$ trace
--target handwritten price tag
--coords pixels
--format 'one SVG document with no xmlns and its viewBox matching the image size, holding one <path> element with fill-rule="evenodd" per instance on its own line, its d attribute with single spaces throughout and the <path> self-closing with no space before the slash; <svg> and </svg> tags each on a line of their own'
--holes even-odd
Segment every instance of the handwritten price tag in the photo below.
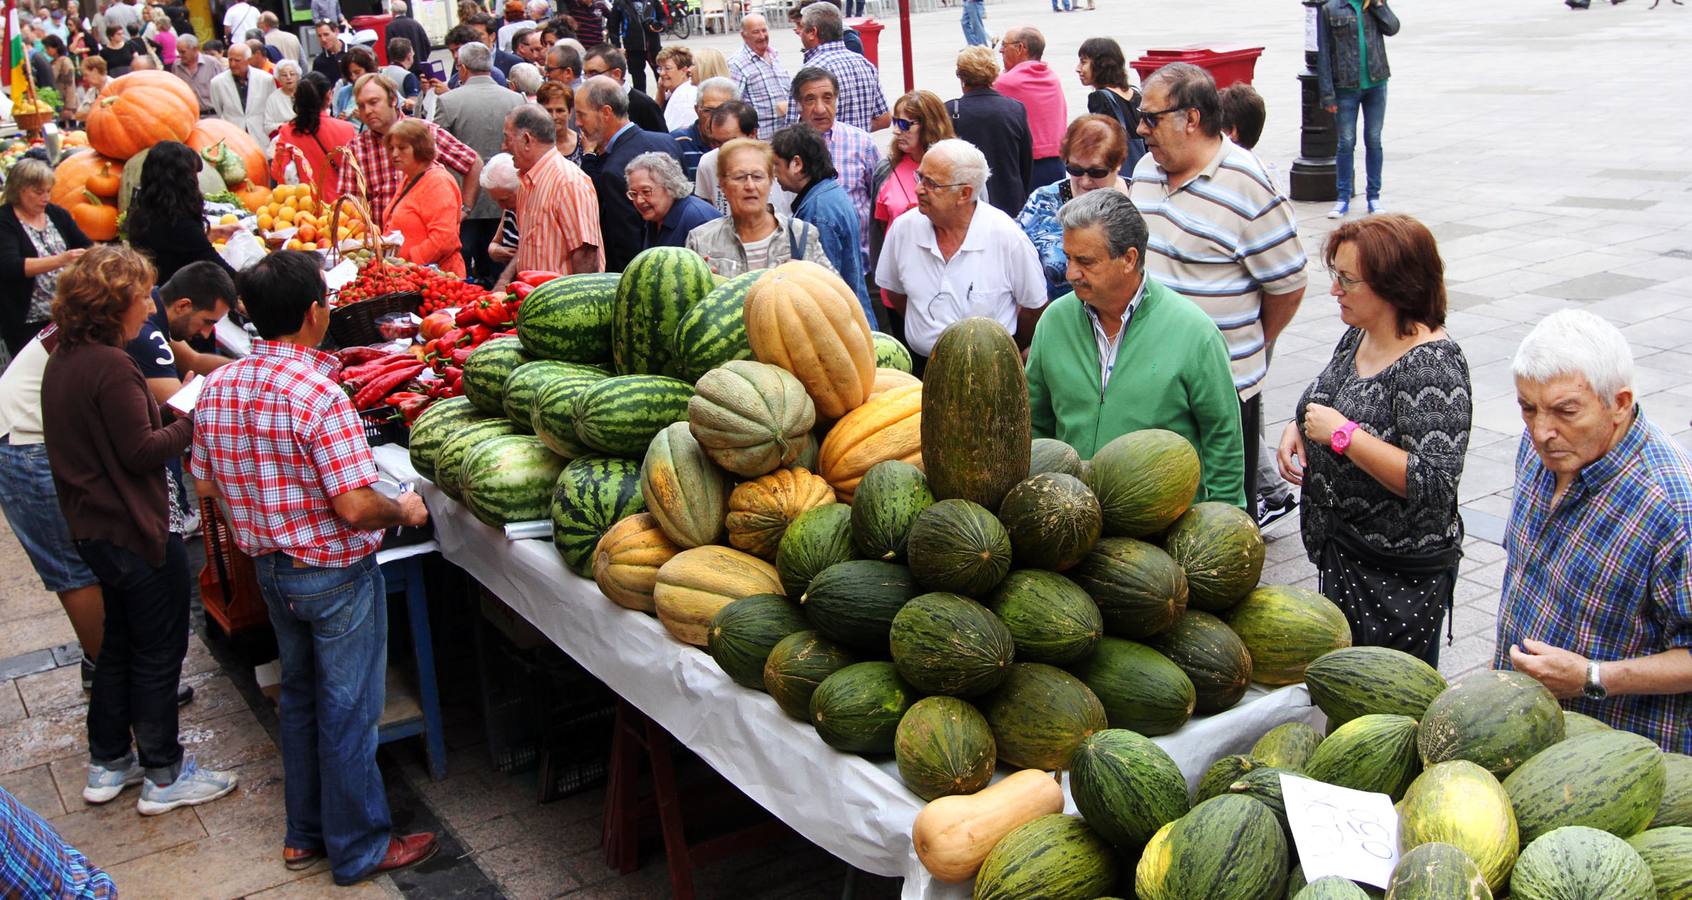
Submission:
<svg viewBox="0 0 1692 900">
<path fill-rule="evenodd" d="M 1398 818 L 1390 798 L 1384 794 L 1357 791 L 1287 774 L 1280 775 L 1286 812 L 1306 878 L 1309 882 L 1331 875 L 1386 888 L 1398 860 Z"/>
</svg>

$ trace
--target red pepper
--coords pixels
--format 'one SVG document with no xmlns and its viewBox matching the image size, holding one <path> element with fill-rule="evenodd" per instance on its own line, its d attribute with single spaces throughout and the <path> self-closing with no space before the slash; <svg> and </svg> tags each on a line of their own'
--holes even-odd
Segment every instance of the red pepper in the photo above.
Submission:
<svg viewBox="0 0 1692 900">
<path fill-rule="evenodd" d="M 535 286 L 524 282 L 516 282 L 509 286 L 510 287 L 509 296 L 513 298 L 519 303 L 529 295 L 534 290 Z"/>
<path fill-rule="evenodd" d="M 478 346 L 490 339 L 494 334 L 493 330 L 486 324 L 477 324 L 471 326 L 468 331 L 469 337 L 469 345 L 473 347 Z"/>
<path fill-rule="evenodd" d="M 340 374 L 340 378 L 343 383 L 352 382 L 365 382 L 383 373 L 388 369 L 413 363 L 417 361 L 408 351 L 384 355 L 378 359 L 344 370 Z"/>
<path fill-rule="evenodd" d="M 421 362 L 414 362 L 406 366 L 395 368 L 384 372 L 359 390 L 353 400 L 355 408 L 361 410 L 372 408 L 382 398 L 422 372 L 425 367 Z"/>
<path fill-rule="evenodd" d="M 512 322 L 512 310 L 498 297 L 490 294 L 476 304 L 483 324 L 496 328 Z"/>
<path fill-rule="evenodd" d="M 516 280 L 532 287 L 537 287 L 549 281 L 562 277 L 561 273 L 547 270 L 524 270 L 517 273 Z"/>
<path fill-rule="evenodd" d="M 481 321 L 480 311 L 475 304 L 464 304 L 455 315 L 454 323 L 461 328 L 471 326 Z"/>
<path fill-rule="evenodd" d="M 449 357 L 453 366 L 462 368 L 475 348 L 468 346 L 456 348 Z M 450 373 L 451 368 L 447 369 Z"/>
<path fill-rule="evenodd" d="M 387 352 L 374 347 L 358 346 L 343 349 L 337 352 L 337 356 L 343 368 L 355 366 L 387 356 Z"/>
<path fill-rule="evenodd" d="M 387 396 L 384 402 L 395 407 L 400 413 L 407 425 L 412 424 L 419 414 L 431 403 L 433 398 L 426 394 L 414 392 L 397 392 Z"/>
</svg>

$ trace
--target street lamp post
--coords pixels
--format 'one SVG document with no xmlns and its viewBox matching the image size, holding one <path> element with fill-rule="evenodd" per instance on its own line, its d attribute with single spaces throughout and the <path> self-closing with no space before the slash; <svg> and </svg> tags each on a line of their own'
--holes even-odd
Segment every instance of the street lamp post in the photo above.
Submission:
<svg viewBox="0 0 1692 900">
<path fill-rule="evenodd" d="M 1335 155 L 1337 147 L 1337 134 L 1334 115 L 1321 106 L 1318 85 L 1317 18 L 1324 0 L 1301 0 L 1306 16 L 1305 67 L 1298 77 L 1301 83 L 1302 111 L 1300 155 L 1292 164 L 1290 172 L 1290 193 L 1292 200 L 1333 202 L 1337 196 Z"/>
</svg>

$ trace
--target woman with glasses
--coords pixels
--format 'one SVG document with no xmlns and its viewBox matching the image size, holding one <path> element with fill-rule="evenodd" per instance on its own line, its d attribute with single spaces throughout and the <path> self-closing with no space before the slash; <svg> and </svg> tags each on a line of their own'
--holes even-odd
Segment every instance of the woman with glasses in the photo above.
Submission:
<svg viewBox="0 0 1692 900">
<path fill-rule="evenodd" d="M 870 228 L 870 273 L 874 271 L 887 232 L 894 220 L 917 205 L 916 172 L 928 148 L 939 141 L 956 137 L 950 117 L 938 95 L 924 90 L 914 90 L 899 98 L 892 107 L 894 135 L 887 157 L 878 163 L 872 181 L 873 207 Z M 891 335 L 902 340 L 904 319 L 893 307 L 885 292 L 880 292 Z"/>
<path fill-rule="evenodd" d="M 31 339 L 49 323 L 56 284 L 64 268 L 81 256 L 94 243 L 83 233 L 68 210 L 49 202 L 55 182 L 54 170 L 46 163 L 32 158 L 19 159 L 4 181 L 4 205 L 0 207 L 0 287 L 0 295 L 6 299 L 0 307 L 0 333 L 10 357 L 15 357 Z"/>
<path fill-rule="evenodd" d="M 669 131 L 684 129 L 693 124 L 697 118 L 695 108 L 698 94 L 697 85 L 692 79 L 693 65 L 693 54 L 687 47 L 680 45 L 670 45 L 659 52 L 656 59 L 658 90 L 657 102 L 664 108 L 665 123 Z"/>
<path fill-rule="evenodd" d="M 1048 298 L 1054 300 L 1070 292 L 1067 276 L 1068 261 L 1063 244 L 1063 232 L 1057 213 L 1069 200 L 1095 190 L 1106 189 L 1128 195 L 1128 183 L 1122 176 L 1122 160 L 1128 153 L 1128 136 L 1118 120 L 1104 115 L 1090 114 L 1075 119 L 1067 129 L 1060 147 L 1067 177 L 1038 189 L 1030 196 L 1016 220 L 1036 248 L 1047 283 Z"/>
<path fill-rule="evenodd" d="M 1120 170 L 1123 176 L 1131 177 L 1135 166 L 1146 151 L 1144 140 L 1136 135 L 1141 95 L 1129 82 L 1124 54 L 1116 40 L 1106 37 L 1095 37 L 1084 41 L 1078 51 L 1077 76 L 1083 85 L 1095 88 L 1088 98 L 1089 113 L 1111 117 L 1121 124 L 1128 136 L 1128 152 Z"/>
<path fill-rule="evenodd" d="M 1328 365 L 1305 391 L 1281 439 L 1277 458 L 1283 477 L 1302 488 L 1302 535 L 1308 555 L 1319 567 L 1322 592 L 1348 615 L 1354 645 L 1390 646 L 1438 665 L 1438 627 L 1451 608 L 1463 533 L 1456 503 L 1472 416 L 1470 377 L 1463 352 L 1444 330 L 1446 303 L 1442 263 L 1433 236 L 1420 222 L 1403 215 L 1378 215 L 1343 224 L 1329 235 L 1324 251 L 1342 321 L 1348 326 Z"/>
<path fill-rule="evenodd" d="M 768 200 L 775 178 L 776 158 L 768 143 L 740 137 L 720 147 L 716 161 L 719 183 L 729 205 L 730 215 L 698 226 L 688 236 L 685 245 L 705 258 L 715 274 L 731 277 L 757 269 L 771 268 L 792 260 L 806 260 L 834 270 L 824 251 L 818 229 L 804 221 L 775 213 Z"/>
<path fill-rule="evenodd" d="M 648 152 L 635 157 L 625 168 L 628 189 L 626 194 L 645 224 L 642 234 L 642 249 L 658 246 L 682 247 L 694 228 L 720 217 L 720 213 L 710 204 L 693 194 L 693 182 L 686 177 L 677 161 L 667 153 Z"/>
<path fill-rule="evenodd" d="M 552 118 L 557 134 L 555 145 L 561 155 L 579 166 L 584 160 L 584 143 L 581 138 L 581 134 L 572 121 L 574 109 L 574 92 L 569 86 L 548 79 L 536 92 L 536 102 L 544 108 Z"/>
</svg>

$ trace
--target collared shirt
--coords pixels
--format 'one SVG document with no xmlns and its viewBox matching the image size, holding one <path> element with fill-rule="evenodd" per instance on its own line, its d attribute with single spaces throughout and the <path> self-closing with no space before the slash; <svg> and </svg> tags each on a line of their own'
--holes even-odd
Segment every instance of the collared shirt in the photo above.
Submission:
<svg viewBox="0 0 1692 900">
<path fill-rule="evenodd" d="M 169 67 L 170 71 L 186 82 L 194 91 L 199 101 L 202 117 L 216 115 L 212 98 L 211 83 L 213 79 L 224 71 L 224 65 L 215 58 L 203 54 L 198 57 L 196 66 L 190 71 L 184 62 L 180 59 Z"/>
<path fill-rule="evenodd" d="M 700 198 L 691 194 L 674 202 L 660 224 L 646 222 L 643 232 L 643 248 L 662 246 L 685 247 L 687 235 L 696 227 L 721 217 L 715 208 Z"/>
<path fill-rule="evenodd" d="M 791 75 L 781 63 L 778 52 L 771 46 L 761 57 L 743 43 L 742 47 L 729 61 L 730 74 L 741 86 L 743 100 L 753 106 L 758 116 L 758 139 L 769 141 L 779 124 L 777 110 L 778 104 L 787 99 L 790 92 Z"/>
<path fill-rule="evenodd" d="M 1676 648 L 1692 648 L 1692 456 L 1635 408 L 1635 419 L 1617 446 L 1576 473 L 1560 502 L 1552 506 L 1556 480 L 1524 434 L 1517 456 L 1515 494 L 1504 546 L 1508 554 L 1499 610 L 1495 667 L 1509 668 L 1508 647 L 1530 637 L 1602 662 L 1647 656 Z M 1578 698 L 1563 701 L 1565 707 L 1653 739 L 1664 751 L 1692 753 L 1692 693 L 1613 696 L 1601 701 Z"/>
<path fill-rule="evenodd" d="M 906 341 L 912 352 L 927 357 L 944 328 L 968 316 L 992 317 L 1014 335 L 1017 329 L 1018 308 L 1041 308 L 1047 301 L 1045 280 L 1032 245 L 1010 217 L 984 201 L 978 202 L 963 242 L 949 260 L 942 257 L 932 220 L 919 212 L 897 218 L 888 231 L 876 269 L 876 283 L 884 289 L 907 296 Z"/>
<path fill-rule="evenodd" d="M 805 66 L 822 68 L 832 73 L 840 83 L 836 118 L 867 132 L 872 128 L 874 119 L 889 111 L 876 68 L 863 56 L 848 49 L 843 41 L 826 42 L 803 52 Z M 787 123 L 798 122 L 798 104 L 790 101 Z"/>
<path fill-rule="evenodd" d="M 392 200 L 403 186 L 403 174 L 383 144 L 383 136 L 367 129 L 358 133 L 348 145 L 365 176 L 368 188 L 368 198 L 372 214 L 380 227 L 385 224 L 385 214 Z M 477 152 L 432 122 L 423 122 L 431 131 L 436 146 L 437 162 L 463 177 L 479 160 Z M 358 186 L 353 166 L 342 166 L 337 183 L 338 196 L 352 194 Z"/>
<path fill-rule="evenodd" d="M 333 497 L 373 484 L 379 477 L 361 422 L 347 395 L 333 379 L 338 363 L 333 355 L 291 344 L 255 339 L 252 355 L 217 369 L 209 378 L 196 404 L 190 472 L 195 478 L 213 482 L 224 498 L 236 544 L 251 557 L 278 551 L 311 565 L 344 569 L 377 550 L 383 533 L 352 528 L 332 507 Z"/>
<path fill-rule="evenodd" d="M 876 168 L 880 160 L 880 153 L 868 131 L 837 121 L 824 135 L 841 184 L 851 199 L 859 218 L 860 247 L 867 267 L 871 212 L 873 207 L 872 192 Z"/>
<path fill-rule="evenodd" d="M 1146 277 L 1142 275 L 1138 288 L 1120 317 L 1118 330 L 1114 336 L 1107 336 L 1097 310 L 1090 304 L 1083 302 L 1082 306 L 1088 316 L 1097 346 L 1101 372 L 1101 390 L 1108 388 L 1122 341 L 1145 294 Z"/>
<path fill-rule="evenodd" d="M 7 851 L 0 855 L 0 896 L 12 897 L 97 899 L 118 897 L 118 890 L 110 875 L 93 864 L 77 849 L 65 841 L 43 817 L 24 805 L 8 791 L 0 788 L 0 843 Z"/>
<path fill-rule="evenodd" d="M 1130 196 L 1147 221 L 1149 236 L 1146 269 L 1161 282 L 1194 301 L 1212 317 L 1228 342 L 1236 387 L 1243 402 L 1259 394 L 1268 367 L 1267 346 L 1261 320 L 1263 295 L 1292 293 L 1305 287 L 1307 258 L 1298 237 L 1291 203 L 1277 191 L 1255 156 L 1224 137 L 1216 154 L 1198 176 L 1171 192 L 1167 174 L 1150 154 L 1142 158 L 1134 173 Z"/>
<path fill-rule="evenodd" d="M 603 270 L 605 258 L 596 189 L 588 175 L 579 167 L 562 156 L 554 146 L 521 178 L 523 189 L 517 196 L 518 231 L 521 236 L 517 257 L 517 270 L 550 270 L 571 274 L 569 254 L 585 244 L 596 247 L 599 266 L 594 271 Z"/>
</svg>

